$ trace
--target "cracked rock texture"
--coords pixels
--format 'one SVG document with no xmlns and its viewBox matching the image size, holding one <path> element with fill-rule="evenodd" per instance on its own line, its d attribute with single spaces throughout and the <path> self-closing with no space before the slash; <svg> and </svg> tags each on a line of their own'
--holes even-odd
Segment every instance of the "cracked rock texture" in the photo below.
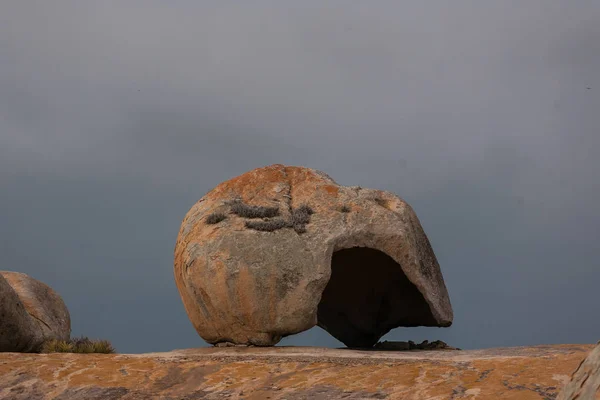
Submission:
<svg viewBox="0 0 600 400">
<path fill-rule="evenodd" d="M 386 191 L 340 186 L 324 173 L 308 168 L 277 165 L 256 169 L 218 185 L 191 208 L 182 222 L 175 249 L 174 272 L 176 283 L 188 315 L 199 335 L 209 343 L 215 344 L 224 342 L 265 346 L 274 345 L 283 337 L 309 329 L 317 324 L 349 347 L 371 347 L 388 331 L 399 326 L 450 326 L 453 318 L 452 308 L 436 257 L 415 213 L 409 205 L 396 195 Z M 278 213 L 265 218 L 250 218 L 254 214 L 260 214 L 261 207 L 266 211 L 276 208 Z M 239 212 L 231 212 L 232 204 L 248 208 L 247 219 Z M 307 206 L 311 212 L 298 218 L 298 211 Z M 271 230 L 256 230 L 249 227 L 257 227 Z"/>
<path fill-rule="evenodd" d="M 0 352 L 32 352 L 37 351 L 45 340 L 52 339 L 67 340 L 70 336 L 71 329 L 69 312 L 60 296 L 47 285 L 22 273 L 5 271 L 0 271 Z"/>
<path fill-rule="evenodd" d="M 7 400 L 77 399 L 128 400 L 156 399 L 167 400 L 222 399 L 271 400 L 378 399 L 403 400 L 509 400 L 554 400 L 587 353 L 592 349 L 593 345 L 556 345 L 548 346 L 460 351 L 445 350 L 431 351 L 369 351 L 282 347 L 270 348 L 205 348 L 162 353 L 130 355 L 78 354 L 28 354 L 0 353 L 0 399 Z M 591 400 L 588 396 L 578 400 Z"/>
<path fill-rule="evenodd" d="M 594 400 L 600 400 L 600 341 L 598 344 L 580 364 L 577 369 L 573 374 L 571 380 L 560 394 L 557 400 L 583 400 L 587 399 Z"/>
</svg>

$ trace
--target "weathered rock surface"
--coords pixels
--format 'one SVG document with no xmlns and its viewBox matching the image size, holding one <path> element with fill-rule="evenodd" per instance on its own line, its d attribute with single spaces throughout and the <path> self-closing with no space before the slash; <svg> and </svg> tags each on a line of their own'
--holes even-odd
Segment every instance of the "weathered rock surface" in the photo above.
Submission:
<svg viewBox="0 0 600 400">
<path fill-rule="evenodd" d="M 9 352 L 28 352 L 37 351 L 45 339 L 52 339 L 67 340 L 70 336 L 71 329 L 69 312 L 60 296 L 47 285 L 22 273 L 4 271 L 0 271 L 0 351 Z"/>
<path fill-rule="evenodd" d="M 0 351 L 32 351 L 35 338 L 31 338 L 31 332 L 35 331 L 34 324 L 16 293 L 0 272 Z"/>
<path fill-rule="evenodd" d="M 138 355 L 58 354 L 26 354 L 0 353 L 0 399 L 7 400 L 75 399 L 80 400 L 127 400 L 156 399 L 167 400 L 220 399 L 271 400 L 378 399 L 405 400 L 447 400 L 451 399 L 490 400 L 549 400 L 555 397 L 593 345 L 557 345 L 532 347 L 460 351 L 409 351 L 405 352 L 340 350 L 311 348 L 208 348 Z"/>
<path fill-rule="evenodd" d="M 600 400 L 600 341 L 597 346 L 590 353 L 581 363 L 575 372 L 574 372 L 570 381 L 558 396 L 558 400 L 583 400 L 587 399 L 594 400 Z"/>
<path fill-rule="evenodd" d="M 396 195 L 384 191 L 340 186 L 324 173 L 307 168 L 273 165 L 251 171 L 218 185 L 193 206 L 183 220 L 175 249 L 174 273 L 177 286 L 189 317 L 200 336 L 210 343 L 230 342 L 238 344 L 273 345 L 283 337 L 306 330 L 317 324 L 350 347 L 371 347 L 388 331 L 399 326 L 450 326 L 453 316 L 450 301 L 437 260 L 416 215 L 409 205 Z"/>
</svg>

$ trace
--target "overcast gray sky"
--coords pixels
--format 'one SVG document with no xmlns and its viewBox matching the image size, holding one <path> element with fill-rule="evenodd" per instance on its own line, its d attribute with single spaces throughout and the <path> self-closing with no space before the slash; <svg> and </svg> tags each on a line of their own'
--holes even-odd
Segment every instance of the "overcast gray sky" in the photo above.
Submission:
<svg viewBox="0 0 600 400">
<path fill-rule="evenodd" d="M 71 313 L 73 334 L 110 339 L 120 352 L 152 352 L 205 345 L 187 318 L 173 279 L 173 251 L 179 226 L 190 206 L 218 183 L 254 168 L 275 163 L 307 166 L 325 171 L 341 184 L 376 188 L 396 192 L 414 207 L 438 257 L 454 308 L 455 320 L 452 328 L 399 328 L 386 335 L 385 340 L 441 340 L 465 348 L 560 343 L 591 343 L 600 339 L 599 301 L 600 265 L 598 257 L 600 186 L 600 4 L 597 0 L 301 2 L 158 1 L 43 1 L 3 0 L 0 9 L 0 269 L 23 272 L 50 285 L 62 295 Z M 318 327 L 284 340 L 283 344 L 333 346 L 341 345 Z"/>
</svg>

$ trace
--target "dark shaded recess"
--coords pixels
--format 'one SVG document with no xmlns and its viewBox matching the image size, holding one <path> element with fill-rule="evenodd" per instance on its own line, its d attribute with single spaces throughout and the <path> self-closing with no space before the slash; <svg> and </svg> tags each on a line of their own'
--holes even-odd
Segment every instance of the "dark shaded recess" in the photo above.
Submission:
<svg viewBox="0 0 600 400">
<path fill-rule="evenodd" d="M 377 343 L 380 338 L 392 329 L 401 326 L 405 327 L 424 326 L 439 326 L 421 292 L 408 280 L 400 265 L 389 256 L 378 250 L 362 247 L 354 247 L 335 252 L 332 257 L 332 275 L 323 293 L 318 308 L 318 325 L 349 347 L 371 347 Z"/>
</svg>

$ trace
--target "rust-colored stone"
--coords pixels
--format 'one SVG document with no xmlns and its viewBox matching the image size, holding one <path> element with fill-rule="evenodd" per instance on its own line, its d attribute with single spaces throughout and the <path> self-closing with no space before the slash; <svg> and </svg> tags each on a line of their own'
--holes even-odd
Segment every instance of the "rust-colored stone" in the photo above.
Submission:
<svg viewBox="0 0 600 400">
<path fill-rule="evenodd" d="M 175 280 L 188 315 L 199 335 L 212 345 L 223 342 L 264 346 L 273 345 L 283 337 L 309 329 L 317 324 L 350 347 L 369 347 L 390 330 L 399 326 L 450 326 L 453 318 L 452 308 L 436 257 L 415 213 L 409 205 L 396 195 L 385 191 L 341 186 L 323 172 L 301 167 L 286 166 L 277 164 L 253 170 L 216 186 L 191 208 L 182 222 L 175 250 L 174 270 Z M 279 215 L 258 219 L 256 207 L 277 208 Z M 227 215 L 214 223 L 208 222 L 211 215 Z"/>
<path fill-rule="evenodd" d="M 164 400 L 229 398 L 250 400 L 309 399 L 319 400 L 344 398 L 352 399 L 429 400 L 468 399 L 473 400 L 533 400 L 554 399 L 585 356 L 592 349 L 593 345 L 557 345 L 549 346 L 461 351 L 444 350 L 432 351 L 363 351 L 292 347 L 268 348 L 208 348 L 139 355 L 69 354 L 30 354 L 0 353 L 0 398 L 4 400 L 87 399 L 119 400 L 158 399 Z"/>
</svg>

